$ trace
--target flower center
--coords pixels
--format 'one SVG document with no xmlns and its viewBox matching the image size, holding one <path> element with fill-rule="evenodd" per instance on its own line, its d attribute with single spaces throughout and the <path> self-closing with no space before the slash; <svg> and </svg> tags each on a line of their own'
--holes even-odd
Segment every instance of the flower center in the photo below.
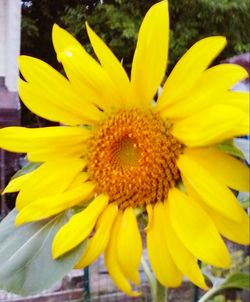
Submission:
<svg viewBox="0 0 250 302">
<path fill-rule="evenodd" d="M 124 137 L 121 141 L 117 147 L 117 160 L 121 166 L 125 166 L 123 167 L 129 166 L 133 166 L 137 164 L 139 159 L 139 155 L 137 146 L 135 141 L 134 141 L 128 137 Z"/>
<path fill-rule="evenodd" d="M 158 201 L 162 201 L 167 197 L 169 189 L 174 186 L 180 175 L 176 163 L 177 156 L 182 152 L 183 145 L 174 138 L 169 132 L 170 126 L 165 122 L 156 114 L 149 110 L 145 111 L 135 109 L 133 110 L 120 110 L 99 124 L 95 130 L 93 135 L 89 141 L 88 148 L 88 170 L 90 177 L 96 184 L 97 193 L 108 193 L 111 202 L 117 202 L 120 208 L 123 209 L 129 206 L 136 207 L 143 207 L 150 203 L 155 203 Z"/>
</svg>

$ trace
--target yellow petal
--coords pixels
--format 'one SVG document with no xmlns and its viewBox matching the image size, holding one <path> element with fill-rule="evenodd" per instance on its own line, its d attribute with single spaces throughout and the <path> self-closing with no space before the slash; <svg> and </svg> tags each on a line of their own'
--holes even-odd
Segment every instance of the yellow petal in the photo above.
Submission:
<svg viewBox="0 0 250 302">
<path fill-rule="evenodd" d="M 53 43 L 57 53 L 58 60 L 62 63 L 67 76 L 78 95 L 79 95 L 85 100 L 96 105 L 106 111 L 109 111 L 113 108 L 119 108 L 121 105 L 121 99 L 117 89 L 114 83 L 104 69 L 86 52 L 84 48 L 79 46 L 79 44 L 69 33 L 58 26 L 54 26 L 52 34 Z M 62 42 L 64 39 L 69 42 L 67 44 Z"/>
<path fill-rule="evenodd" d="M 142 242 L 140 232 L 137 224 L 136 217 L 134 213 L 133 208 L 129 207 L 125 209 L 125 210 L 122 216 L 122 220 L 118 234 L 117 243 L 117 256 L 119 264 L 125 276 L 137 285 L 140 283 L 139 269 L 142 252 Z"/>
<path fill-rule="evenodd" d="M 153 209 L 151 204 L 148 204 L 146 207 L 148 218 L 148 223 L 146 227 L 145 226 L 144 231 L 149 231 L 147 230 L 151 227 L 153 214 Z"/>
<path fill-rule="evenodd" d="M 24 207 L 38 199 L 61 193 L 63 192 L 70 186 L 74 179 L 81 171 L 86 165 L 86 161 L 78 159 L 63 159 L 59 160 L 55 160 L 51 162 L 47 162 L 43 164 L 32 173 L 32 177 L 23 185 L 17 197 L 16 204 L 17 209 L 20 210 Z"/>
<path fill-rule="evenodd" d="M 176 102 L 187 96 L 193 88 L 197 83 L 201 76 L 203 72 L 211 63 L 214 59 L 222 50 L 226 44 L 226 38 L 219 36 L 215 36 L 202 39 L 193 45 L 184 55 L 179 61 L 176 65 L 168 78 L 165 83 L 162 94 L 160 96 L 157 102 L 157 110 L 161 110 L 167 106 Z"/>
<path fill-rule="evenodd" d="M 54 98 L 50 96 L 48 92 L 44 92 L 43 88 L 33 88 L 32 85 L 18 78 L 18 87 L 19 95 L 22 101 L 26 106 L 28 108 L 34 113 L 46 119 L 68 125 L 73 125 L 82 124 L 84 121 L 82 117 L 80 117 L 78 113 L 76 114 L 70 110 L 68 110 L 66 106 L 62 106 L 62 103 L 59 101 L 54 101 Z"/>
<path fill-rule="evenodd" d="M 119 231 L 122 218 L 122 214 L 120 213 L 119 213 L 112 227 L 112 229 L 108 245 L 105 251 L 105 264 L 112 279 L 119 289 L 128 295 L 134 297 L 136 297 L 140 295 L 140 293 L 132 291 L 131 285 L 130 284 L 127 279 L 124 275 L 119 265 L 117 257 L 116 249 L 117 245 L 118 233 Z"/>
<path fill-rule="evenodd" d="M 172 130 L 172 134 L 182 142 L 186 145 L 191 147 L 204 146 L 214 144 L 225 140 L 230 139 L 236 136 L 245 135 L 249 134 L 249 118 L 247 113 L 239 109 L 232 106 L 221 104 L 223 105 L 215 105 L 205 109 L 185 119 L 180 120 L 175 122 Z"/>
<path fill-rule="evenodd" d="M 78 143 L 74 145 L 69 147 L 69 148 L 55 145 L 51 145 L 51 146 L 40 149 L 33 150 L 28 152 L 27 155 L 28 160 L 32 162 L 39 162 L 52 161 L 58 159 L 58 154 L 60 154 L 60 158 L 67 158 L 65 159 L 74 158 L 84 158 L 86 155 L 87 151 L 87 147 L 85 143 Z"/>
<path fill-rule="evenodd" d="M 134 100 L 142 106 L 145 107 L 150 105 L 155 94 L 160 84 L 164 77 L 168 56 L 169 32 L 169 26 L 168 3 L 167 1 L 161 1 L 151 7 L 144 18 L 143 22 L 142 22 L 138 36 L 138 40 L 132 64 L 131 79 L 132 88 L 134 93 Z"/>
<path fill-rule="evenodd" d="M 247 78 L 248 77 L 248 73 L 245 68 L 239 65 L 233 64 L 219 64 L 208 69 L 203 72 L 194 90 L 198 89 L 199 90 L 198 94 L 202 91 L 208 90 L 208 87 L 214 92 L 230 90 L 235 84 Z M 196 95 L 197 91 L 195 91 Z"/>
<path fill-rule="evenodd" d="M 250 109 L 250 101 L 249 103 L 250 96 L 249 92 L 228 91 L 221 95 L 220 96 L 220 102 L 227 105 L 234 106 L 240 109 L 245 112 L 249 113 Z"/>
<path fill-rule="evenodd" d="M 79 157 L 82 155 L 81 148 L 84 150 L 85 145 L 85 141 L 91 136 L 91 132 L 85 128 L 75 127 L 66 127 L 62 126 L 58 127 L 57 126 L 53 127 L 35 128 L 13 127 L 8 127 L 0 129 L 0 147 L 9 151 L 23 153 L 29 152 L 33 153 L 39 152 L 41 159 L 43 152 L 46 154 L 51 153 L 57 157 L 58 157 L 58 154 L 62 156 L 65 154 L 74 154 L 74 151 Z"/>
<path fill-rule="evenodd" d="M 52 245 L 52 254 L 54 259 L 55 259 L 66 253 L 78 245 L 87 238 L 93 229 L 95 225 L 97 219 L 102 212 L 108 205 L 108 195 L 101 194 L 93 201 L 89 204 L 87 208 L 71 217 L 68 223 L 67 223 L 59 230 L 54 239 Z"/>
<path fill-rule="evenodd" d="M 116 218 L 118 211 L 117 205 L 115 203 L 111 203 L 104 211 L 103 213 L 99 218 L 97 222 L 96 231 L 93 237 L 88 241 L 87 246 L 82 256 L 79 260 L 77 264 L 75 266 L 77 269 L 86 267 L 95 261 L 105 249 L 108 243 L 108 241 L 110 237 L 111 228 L 113 224 L 115 218 Z"/>
<path fill-rule="evenodd" d="M 169 192 L 168 205 L 169 203 L 169 214 L 171 222 L 176 233 L 187 249 L 197 258 L 209 264 L 220 267 L 228 268 L 230 264 L 230 257 L 226 246 L 220 236 L 213 222 L 203 209 L 188 196 L 175 188 Z"/>
<path fill-rule="evenodd" d="M 248 192 L 250 183 L 250 172 L 248 167 L 242 162 L 225 153 L 216 150 L 205 148 L 199 148 L 195 149 L 187 149 L 185 154 L 190 154 L 200 165 L 221 182 L 226 185 L 238 191 Z"/>
<path fill-rule="evenodd" d="M 38 197 L 35 201 L 30 203 L 21 210 L 18 214 L 16 218 L 16 225 L 18 226 L 22 224 L 43 219 L 50 217 L 61 212 L 65 210 L 73 207 L 90 198 L 93 193 L 95 186 L 92 182 L 87 182 L 79 186 L 62 193 L 57 194 L 42 198 Z"/>
<path fill-rule="evenodd" d="M 72 35 L 62 28 L 55 24 L 53 27 L 52 35 L 52 39 L 55 50 L 57 54 L 57 58 L 63 65 L 68 78 L 72 84 L 72 88 L 76 90 L 76 92 L 88 102 L 96 104 L 103 109 L 105 108 L 102 98 L 101 94 L 97 92 L 95 88 L 90 85 L 86 79 L 83 79 L 83 75 L 81 75 L 77 68 L 73 68 L 72 64 L 73 60 L 72 58 L 73 54 L 72 49 L 78 49 L 78 53 L 87 60 L 91 62 L 92 60 L 92 64 L 98 68 L 98 64 L 88 55 L 83 47 Z M 92 69 L 88 68 L 89 72 Z"/>
<path fill-rule="evenodd" d="M 219 232 L 226 238 L 239 244 L 248 245 L 250 244 L 250 234 L 249 232 L 250 228 L 249 219 L 248 215 L 244 212 L 244 214 L 242 214 L 242 219 L 240 223 L 238 223 L 227 218 L 214 211 L 209 211 L 210 216 L 214 221 Z"/>
<path fill-rule="evenodd" d="M 70 186 L 71 189 L 77 187 L 78 185 L 82 185 L 83 183 L 89 179 L 89 175 L 88 172 L 80 172 L 80 173 L 76 175 L 76 176 L 71 183 Z"/>
<path fill-rule="evenodd" d="M 38 59 L 26 56 L 21 56 L 19 59 L 19 64 L 20 70 L 27 82 L 25 82 L 19 79 L 18 86 L 19 95 L 26 106 L 33 112 L 47 119 L 70 125 L 92 123 L 102 119 L 102 113 L 93 105 L 86 102 L 84 98 L 75 93 L 67 79 L 49 65 Z M 79 107 L 85 109 L 79 111 Z"/>
<path fill-rule="evenodd" d="M 224 184 L 219 181 L 211 174 L 197 162 L 195 156 L 186 153 L 186 154 L 180 156 L 177 162 L 177 165 L 184 176 L 191 184 L 197 192 L 201 197 L 204 203 L 206 204 L 228 218 L 236 221 L 240 221 L 241 219 L 242 210 L 235 196 Z"/>
<path fill-rule="evenodd" d="M 92 46 L 94 50 L 96 55 L 100 62 L 103 68 L 107 73 L 116 86 L 124 106 L 127 106 L 130 101 L 131 103 L 131 89 L 129 80 L 127 75 L 120 61 L 116 57 L 113 53 L 97 34 L 92 30 L 90 26 L 86 23 L 87 32 Z"/>
<path fill-rule="evenodd" d="M 180 271 L 192 282 L 196 285 L 204 289 L 208 289 L 196 259 L 183 244 L 178 237 L 173 228 L 171 224 L 170 219 L 169 208 L 167 202 L 164 203 L 165 207 L 166 215 L 164 232 L 165 230 L 165 238 L 167 238 L 167 242 L 169 251 L 172 258 L 175 263 Z"/>
<path fill-rule="evenodd" d="M 239 65 L 229 64 L 220 64 L 209 69 L 203 72 L 192 92 L 184 98 L 179 102 L 171 105 L 162 110 L 161 115 L 164 117 L 175 119 L 180 118 L 184 118 L 214 104 L 218 104 L 222 103 L 231 105 L 225 99 L 230 92 L 228 90 L 232 88 L 234 84 L 246 78 L 248 75 L 245 69 Z M 238 93 L 234 92 L 235 98 L 235 105 L 237 108 L 237 94 Z M 248 102 L 249 104 L 249 97 Z"/>
<path fill-rule="evenodd" d="M 218 104 L 222 104 L 231 106 L 241 110 L 246 113 L 250 111 L 249 104 L 249 97 L 250 99 L 249 93 L 244 92 L 226 91 L 216 93 L 212 95 L 210 89 L 203 90 L 202 93 L 197 94 L 193 94 L 186 99 L 183 100 L 176 104 L 174 104 L 168 107 L 161 112 L 162 119 L 163 118 L 179 119 L 187 117 L 192 114 L 198 113 L 205 108 L 209 108 L 211 105 Z"/>
<path fill-rule="evenodd" d="M 243 209 L 241 212 L 241 220 L 238 222 L 236 222 L 231 219 L 225 217 L 203 203 L 201 198 L 186 178 L 182 178 L 188 195 L 192 197 L 192 199 L 199 203 L 199 204 L 209 215 L 214 222 L 218 230 L 222 235 L 228 239 L 241 244 L 246 245 L 250 244 L 250 237 L 249 230 L 250 232 L 249 223 L 249 218 L 247 214 Z"/>
<path fill-rule="evenodd" d="M 64 51 L 68 46 L 73 46 L 82 50 L 84 49 L 82 45 L 69 33 L 56 24 L 53 25 L 52 33 L 52 37 L 53 45 L 57 55 L 58 55 L 58 61 L 61 62 L 60 57 L 60 53 Z"/>
<path fill-rule="evenodd" d="M 2 194 L 10 193 L 15 192 L 16 192 L 20 191 L 23 186 L 28 180 L 32 175 L 32 172 L 25 174 L 15 178 L 11 180 L 10 181 L 6 187 L 3 191 Z"/>
<path fill-rule="evenodd" d="M 167 241 L 165 234 L 164 228 L 166 228 L 166 217 L 162 202 L 157 202 L 153 210 L 153 215 L 152 219 L 151 226 L 147 231 L 146 235 L 147 243 L 148 254 L 151 266 L 154 273 L 161 284 L 167 287 L 177 287 L 181 284 L 182 280 L 182 276 L 180 272 L 173 261 L 168 248 Z"/>
</svg>

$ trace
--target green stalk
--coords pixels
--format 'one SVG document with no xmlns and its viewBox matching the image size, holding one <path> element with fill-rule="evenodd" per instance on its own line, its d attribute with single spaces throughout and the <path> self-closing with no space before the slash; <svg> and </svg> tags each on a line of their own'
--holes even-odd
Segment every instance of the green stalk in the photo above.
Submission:
<svg viewBox="0 0 250 302">
<path fill-rule="evenodd" d="M 144 258 L 143 256 L 141 262 L 145 274 L 148 280 L 150 288 L 152 300 L 154 302 L 167 302 L 167 289 L 158 282 L 154 277 L 149 268 L 147 263 Z"/>
<path fill-rule="evenodd" d="M 213 296 L 218 292 L 218 288 L 213 288 L 211 289 L 204 294 L 198 301 L 199 302 L 204 302 L 206 301 Z"/>
<path fill-rule="evenodd" d="M 157 286 L 156 281 L 153 275 L 150 270 L 146 261 L 144 258 L 145 257 L 142 257 L 141 262 L 144 272 L 148 280 L 150 289 L 151 295 L 153 301 L 156 301 L 156 294 Z"/>
<path fill-rule="evenodd" d="M 156 302 L 167 302 L 167 288 L 162 285 L 157 281 L 156 297 L 157 298 L 153 301 Z"/>
</svg>

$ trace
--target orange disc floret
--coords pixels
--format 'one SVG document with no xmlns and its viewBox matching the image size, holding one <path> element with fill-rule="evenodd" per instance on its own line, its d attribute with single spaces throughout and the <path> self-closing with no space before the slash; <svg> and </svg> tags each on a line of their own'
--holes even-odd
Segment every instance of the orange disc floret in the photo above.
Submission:
<svg viewBox="0 0 250 302">
<path fill-rule="evenodd" d="M 113 114 L 108 118 L 97 126 L 88 144 L 89 151 L 88 164 L 88 171 L 92 180 L 96 183 L 97 193 L 106 192 L 109 196 L 111 202 L 116 202 L 122 210 L 129 206 L 138 207 L 164 200 L 167 196 L 169 189 L 174 186 L 180 175 L 176 163 L 177 156 L 182 152 L 183 145 L 175 138 L 169 132 L 171 125 L 164 121 L 159 115 L 154 113 L 150 110 L 142 110 L 135 109 L 131 110 L 121 110 Z"/>
</svg>

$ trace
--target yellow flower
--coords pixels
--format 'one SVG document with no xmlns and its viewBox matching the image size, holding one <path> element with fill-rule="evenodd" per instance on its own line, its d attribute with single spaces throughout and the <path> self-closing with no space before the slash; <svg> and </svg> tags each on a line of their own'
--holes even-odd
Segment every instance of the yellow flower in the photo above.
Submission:
<svg viewBox="0 0 250 302">
<path fill-rule="evenodd" d="M 94 233 L 76 267 L 81 268 L 91 264 L 103 253 L 109 274 L 118 287 L 128 295 L 135 296 L 140 293 L 133 291 L 130 281 L 137 286 L 140 282 L 139 269 L 143 246 L 136 218 L 137 208 L 146 209 L 149 223 L 145 229 L 148 254 L 152 269 L 161 284 L 171 287 L 179 286 L 184 275 L 201 288 L 207 288 L 197 262 L 197 258 L 214 266 L 225 267 L 230 266 L 230 256 L 220 234 L 233 241 L 243 244 L 249 243 L 248 219 L 231 190 L 248 191 L 248 169 L 242 162 L 216 149 L 214 145 L 238 135 L 245 135 L 249 132 L 248 105 L 249 94 L 229 91 L 234 84 L 248 76 L 246 71 L 238 65 L 223 64 L 206 69 L 224 47 L 227 39 L 220 36 L 208 37 L 194 44 L 179 61 L 166 81 L 156 103 L 153 99 L 164 77 L 168 56 L 169 21 L 167 0 L 152 6 L 142 22 L 133 61 L 130 81 L 119 60 L 86 23 L 87 32 L 99 62 L 92 58 L 72 36 L 56 24 L 53 29 L 53 43 L 59 61 L 63 65 L 67 78 L 42 61 L 31 57 L 21 56 L 18 63 L 25 81 L 19 78 L 19 93 L 23 102 L 30 110 L 44 118 L 64 124 L 64 126 L 33 129 L 18 127 L 9 127 L 0 130 L 0 147 L 10 151 L 27 153 L 29 161 L 42 163 L 40 167 L 30 173 L 12 180 L 4 192 L 19 191 L 16 202 L 18 213 L 16 221 L 17 225 L 50 217 L 78 205 L 86 205 L 83 210 L 73 215 L 57 234 L 53 242 L 52 252 L 55 259 L 70 251 Z M 182 180 L 186 191 L 181 191 L 176 184 Z"/>
</svg>

